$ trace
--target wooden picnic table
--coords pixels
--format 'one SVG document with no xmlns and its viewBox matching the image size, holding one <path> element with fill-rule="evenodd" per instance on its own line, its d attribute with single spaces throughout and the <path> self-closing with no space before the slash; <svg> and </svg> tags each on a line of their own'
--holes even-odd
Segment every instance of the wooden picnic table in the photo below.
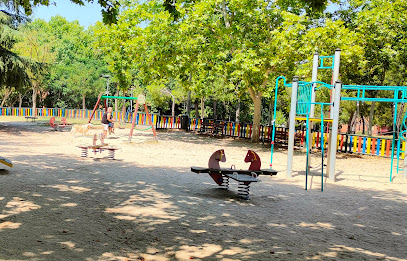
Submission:
<svg viewBox="0 0 407 261">
<path fill-rule="evenodd" d="M 223 135 L 224 124 L 223 123 L 209 122 L 203 122 L 199 131 L 201 133 L 203 133 L 215 135 Z"/>
<path fill-rule="evenodd" d="M 39 117 L 31 116 L 25 116 L 27 123 L 30 118 L 32 122 L 36 122 L 34 121 Z"/>
</svg>

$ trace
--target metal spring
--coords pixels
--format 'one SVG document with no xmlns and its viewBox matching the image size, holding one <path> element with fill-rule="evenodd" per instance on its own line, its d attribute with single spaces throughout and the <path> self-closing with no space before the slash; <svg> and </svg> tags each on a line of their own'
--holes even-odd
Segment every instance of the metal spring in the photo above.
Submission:
<svg viewBox="0 0 407 261">
<path fill-rule="evenodd" d="M 249 199 L 249 193 L 250 183 L 247 183 L 247 184 L 244 182 L 239 182 L 238 189 L 238 196 L 244 199 Z"/>
<path fill-rule="evenodd" d="M 218 185 L 222 188 L 227 189 L 229 188 L 229 177 L 225 176 L 222 176 L 222 184 Z"/>
<path fill-rule="evenodd" d="M 88 149 L 82 148 L 81 157 L 87 157 L 88 155 Z"/>
<path fill-rule="evenodd" d="M 109 159 L 114 160 L 115 151 L 113 150 L 109 150 L 108 157 Z"/>
</svg>

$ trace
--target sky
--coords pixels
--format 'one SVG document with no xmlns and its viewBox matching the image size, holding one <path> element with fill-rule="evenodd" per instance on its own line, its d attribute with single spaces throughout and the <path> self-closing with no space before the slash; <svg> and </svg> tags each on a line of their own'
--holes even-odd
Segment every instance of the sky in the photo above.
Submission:
<svg viewBox="0 0 407 261">
<path fill-rule="evenodd" d="M 69 21 L 78 20 L 80 24 L 86 28 L 90 25 L 96 24 L 96 21 L 101 21 L 102 19 L 101 9 L 96 0 L 94 4 L 89 3 L 84 6 L 81 6 L 73 3 L 69 0 L 57 0 L 56 6 L 40 6 L 35 8 L 31 17 L 32 19 L 39 18 L 44 20 L 49 21 L 51 17 L 58 15 L 65 17 Z"/>
</svg>

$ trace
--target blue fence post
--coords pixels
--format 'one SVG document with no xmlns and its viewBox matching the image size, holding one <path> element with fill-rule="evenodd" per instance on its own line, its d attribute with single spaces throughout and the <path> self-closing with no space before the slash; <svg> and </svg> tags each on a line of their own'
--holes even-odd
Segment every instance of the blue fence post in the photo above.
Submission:
<svg viewBox="0 0 407 261">
<path fill-rule="evenodd" d="M 365 136 L 363 139 L 363 146 L 362 153 L 365 154 L 366 154 L 366 140 L 367 140 Z"/>
</svg>

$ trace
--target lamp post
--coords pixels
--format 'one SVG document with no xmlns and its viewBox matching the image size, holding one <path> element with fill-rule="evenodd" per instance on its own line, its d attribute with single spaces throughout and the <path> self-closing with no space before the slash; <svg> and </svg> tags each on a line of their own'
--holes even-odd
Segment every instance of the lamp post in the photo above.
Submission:
<svg viewBox="0 0 407 261">
<path fill-rule="evenodd" d="M 169 94 L 170 94 L 172 98 L 172 117 L 176 116 L 175 115 L 175 98 L 173 94 L 172 95 L 171 91 L 165 88 L 165 89 L 160 90 L 164 93 Z"/>
<path fill-rule="evenodd" d="M 106 90 L 107 91 L 105 93 L 107 97 L 109 94 L 109 88 L 110 78 L 111 76 L 107 74 L 103 74 L 99 77 L 105 78 L 107 79 Z M 106 103 L 108 108 L 109 107 L 108 100 L 108 98 L 106 98 Z"/>
</svg>

